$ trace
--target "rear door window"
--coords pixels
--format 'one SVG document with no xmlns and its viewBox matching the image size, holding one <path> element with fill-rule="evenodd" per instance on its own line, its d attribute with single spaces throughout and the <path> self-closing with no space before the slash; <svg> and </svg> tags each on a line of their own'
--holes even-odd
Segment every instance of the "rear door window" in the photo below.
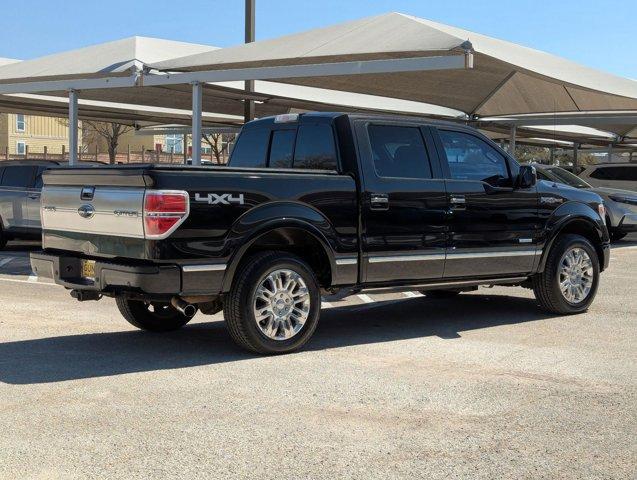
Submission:
<svg viewBox="0 0 637 480">
<path fill-rule="evenodd" d="M 4 187 L 8 187 L 29 188 L 33 183 L 33 177 L 35 172 L 35 168 L 30 166 L 9 166 L 5 168 L 1 184 Z"/>
<path fill-rule="evenodd" d="M 298 129 L 294 158 L 293 167 L 303 169 L 337 170 L 336 148 L 335 144 L 334 135 L 331 126 L 326 124 L 319 124 L 313 125 L 301 125 Z"/>
<path fill-rule="evenodd" d="M 296 135 L 296 129 L 288 129 L 284 130 L 276 130 L 272 132 L 270 147 L 269 161 L 268 166 L 272 168 L 291 168 L 293 159 L 294 147 Z"/>
<path fill-rule="evenodd" d="M 429 157 L 420 129 L 416 127 L 385 125 L 369 125 L 368 130 L 374 166 L 379 177 L 392 177 L 426 179 L 432 179 L 432 172 Z"/>
<path fill-rule="evenodd" d="M 266 157 L 269 144 L 270 130 L 265 128 L 245 130 L 240 134 L 233 150 L 229 165 L 233 167 L 245 167 L 260 168 L 266 166 Z"/>
</svg>

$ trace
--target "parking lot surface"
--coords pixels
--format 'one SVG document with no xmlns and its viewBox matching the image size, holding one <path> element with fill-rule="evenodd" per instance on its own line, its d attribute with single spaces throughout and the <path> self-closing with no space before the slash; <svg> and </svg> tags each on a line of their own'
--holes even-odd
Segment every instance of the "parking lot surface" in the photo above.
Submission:
<svg viewBox="0 0 637 480">
<path fill-rule="evenodd" d="M 260 357 L 239 351 L 227 334 L 220 315 L 209 317 L 199 314 L 184 330 L 163 335 L 138 332 L 121 318 L 112 299 L 78 304 L 62 288 L 38 281 L 28 266 L 28 245 L 18 245 L 0 253 L 0 478 L 19 478 L 362 478 L 635 478 L 637 459 L 637 236 L 614 246 L 610 269 L 603 274 L 598 298 L 586 314 L 562 317 L 540 312 L 529 289 L 506 287 L 479 290 L 452 300 L 431 300 L 416 293 L 352 297 L 326 305 L 317 332 L 304 351 L 284 356 Z"/>
</svg>

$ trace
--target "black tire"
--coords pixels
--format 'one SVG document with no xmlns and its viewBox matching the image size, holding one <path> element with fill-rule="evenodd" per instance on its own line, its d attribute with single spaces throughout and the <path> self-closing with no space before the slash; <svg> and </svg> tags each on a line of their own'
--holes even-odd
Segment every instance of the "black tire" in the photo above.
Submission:
<svg viewBox="0 0 637 480">
<path fill-rule="evenodd" d="M 616 229 L 610 229 L 610 238 L 612 242 L 618 241 L 622 239 L 627 236 L 628 232 L 623 232 Z"/>
<path fill-rule="evenodd" d="M 459 290 L 423 290 L 419 292 L 430 298 L 435 299 L 447 299 L 454 298 L 462 292 Z"/>
<path fill-rule="evenodd" d="M 542 308 L 552 313 L 565 314 L 574 314 L 586 311 L 594 299 L 598 288 L 600 272 L 599 261 L 596 250 L 588 240 L 580 235 L 567 234 L 558 238 L 550 250 L 545 267 L 543 272 L 534 276 L 532 280 L 534 293 Z M 561 261 L 566 252 L 577 247 L 583 249 L 591 260 L 593 272 L 592 285 L 590 291 L 586 297 L 578 303 L 571 303 L 565 298 L 560 289 L 559 280 L 559 270 Z"/>
<path fill-rule="evenodd" d="M 116 297 L 116 303 L 121 314 L 132 325 L 140 329 L 153 332 L 164 332 L 176 330 L 187 324 L 192 319 L 178 311 L 168 303 L 158 302 L 146 302 L 139 300 L 134 300 L 123 297 Z"/>
<path fill-rule="evenodd" d="M 229 332 L 234 341 L 241 347 L 252 352 L 263 354 L 277 354 L 288 353 L 300 348 L 311 338 L 319 321 L 321 297 L 317 280 L 312 270 L 307 263 L 297 256 L 287 252 L 268 251 L 256 254 L 242 262 L 234 277 L 232 287 L 224 302 L 224 317 Z M 255 292 L 261 282 L 267 275 L 276 270 L 291 270 L 302 278 L 308 290 L 310 304 L 308 316 L 299 331 L 290 338 L 281 340 L 270 338 L 263 333 L 257 324 L 253 306 Z"/>
</svg>

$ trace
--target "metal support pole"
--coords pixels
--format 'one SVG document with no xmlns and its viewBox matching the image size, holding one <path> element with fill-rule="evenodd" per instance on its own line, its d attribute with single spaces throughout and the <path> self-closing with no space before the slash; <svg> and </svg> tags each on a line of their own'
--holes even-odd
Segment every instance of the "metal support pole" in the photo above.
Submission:
<svg viewBox="0 0 637 480">
<path fill-rule="evenodd" d="M 608 146 L 608 158 L 607 160 L 609 163 L 612 162 L 613 149 L 613 145 L 611 142 Z"/>
<path fill-rule="evenodd" d="M 182 151 L 183 159 L 183 163 L 186 164 L 187 162 L 188 155 L 187 144 L 188 136 L 187 134 L 183 134 L 183 147 Z"/>
<path fill-rule="evenodd" d="M 201 150 L 202 128 L 202 97 L 203 91 L 201 82 L 194 82 L 192 92 L 192 165 L 201 165 Z"/>
<path fill-rule="evenodd" d="M 579 170 L 578 165 L 578 154 L 579 144 L 574 142 L 573 147 L 573 173 L 577 175 L 579 173 L 578 170 Z"/>
<path fill-rule="evenodd" d="M 550 165 L 554 165 L 555 163 L 555 147 L 550 147 Z"/>
<path fill-rule="evenodd" d="M 245 0 L 245 43 L 251 43 L 255 41 L 255 0 Z M 255 102 L 246 98 L 244 101 L 244 123 L 247 123 L 255 118 Z M 247 94 L 253 92 L 254 92 L 254 80 L 245 81 L 245 90 Z"/>
<path fill-rule="evenodd" d="M 69 97 L 69 165 L 76 165 L 78 160 L 78 98 L 76 90 L 72 89 L 68 91 Z"/>
<path fill-rule="evenodd" d="M 509 142 L 509 154 L 515 157 L 516 140 L 517 126 L 515 125 L 511 125 L 510 135 Z"/>
</svg>

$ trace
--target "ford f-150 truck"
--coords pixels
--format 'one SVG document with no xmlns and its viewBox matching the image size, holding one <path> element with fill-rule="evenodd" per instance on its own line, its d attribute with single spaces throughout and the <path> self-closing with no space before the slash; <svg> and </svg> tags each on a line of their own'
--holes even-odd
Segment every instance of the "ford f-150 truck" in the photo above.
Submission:
<svg viewBox="0 0 637 480">
<path fill-rule="evenodd" d="M 311 337 L 319 320 L 322 295 L 417 290 L 434 297 L 450 297 L 483 285 L 512 285 L 532 288 L 541 307 L 561 315 L 585 311 L 595 297 L 601 272 L 609 263 L 609 240 L 602 201 L 596 193 L 537 182 L 533 166 L 522 166 L 483 134 L 465 125 L 408 117 L 331 113 L 306 113 L 264 118 L 245 124 L 227 166 L 135 165 L 46 171 L 42 193 L 43 251 L 30 255 L 34 272 L 68 288 L 77 300 L 96 300 L 104 296 L 114 297 L 124 318 L 139 329 L 166 332 L 184 326 L 198 310 L 207 315 L 223 310 L 229 333 L 240 346 L 259 353 L 283 353 L 302 347 Z"/>
</svg>

